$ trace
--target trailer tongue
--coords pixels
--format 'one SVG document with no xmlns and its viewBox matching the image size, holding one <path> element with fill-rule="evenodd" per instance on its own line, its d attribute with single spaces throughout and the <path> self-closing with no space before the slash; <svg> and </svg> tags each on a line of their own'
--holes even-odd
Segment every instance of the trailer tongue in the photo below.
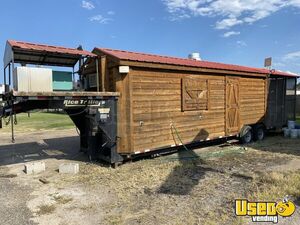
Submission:
<svg viewBox="0 0 300 225">
<path fill-rule="evenodd" d="M 81 151 L 87 152 L 91 160 L 92 159 L 99 158 L 113 164 L 122 161 L 122 157 L 118 154 L 116 149 L 117 135 L 117 118 L 116 109 L 118 93 L 110 92 L 42 92 L 38 93 L 32 92 L 17 92 L 13 91 L 4 95 L 3 98 L 5 105 L 0 110 L 0 118 L 7 118 L 7 121 L 11 123 L 12 133 L 12 140 L 14 143 L 14 126 L 16 123 L 16 114 L 37 109 L 63 109 L 70 117 L 79 131 L 80 135 L 80 147 Z"/>
</svg>

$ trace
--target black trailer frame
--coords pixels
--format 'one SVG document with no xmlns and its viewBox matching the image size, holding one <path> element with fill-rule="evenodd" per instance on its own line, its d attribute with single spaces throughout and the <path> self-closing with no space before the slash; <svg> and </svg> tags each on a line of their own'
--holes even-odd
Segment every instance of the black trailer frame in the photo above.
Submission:
<svg viewBox="0 0 300 225">
<path fill-rule="evenodd" d="M 4 107 L 0 108 L 0 127 L 2 127 L 2 122 L 1 118 L 10 118 L 7 120 L 11 123 L 12 133 L 12 140 L 14 143 L 14 126 L 16 122 L 16 114 L 37 109 L 63 109 L 71 119 L 79 130 L 80 140 L 80 150 L 87 153 L 90 159 L 90 160 L 101 159 L 111 164 L 116 164 L 123 161 L 123 159 L 117 152 L 117 103 L 118 97 L 116 93 L 100 92 L 94 94 L 85 92 L 83 93 L 74 92 L 64 93 L 59 93 L 53 92 L 47 96 L 43 95 L 38 96 L 35 94 L 26 93 L 26 96 L 21 96 L 25 93 L 11 92 L 3 96 L 3 100 L 7 103 Z M 83 96 L 88 94 L 90 96 Z"/>
</svg>

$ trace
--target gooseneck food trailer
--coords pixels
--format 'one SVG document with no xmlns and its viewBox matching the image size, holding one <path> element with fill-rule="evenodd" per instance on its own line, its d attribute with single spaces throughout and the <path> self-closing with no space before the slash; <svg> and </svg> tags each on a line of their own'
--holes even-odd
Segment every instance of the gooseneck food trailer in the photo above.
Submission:
<svg viewBox="0 0 300 225">
<path fill-rule="evenodd" d="M 79 90 L 63 90 L 56 91 L 48 87 L 49 91 L 41 91 L 31 92 L 31 83 L 25 87 L 25 91 L 16 90 L 16 86 L 11 84 L 11 72 L 9 72 L 9 83 L 4 75 L 7 89 L 3 97 L 6 104 L 0 113 L 4 117 L 10 117 L 13 126 L 13 117 L 17 113 L 39 108 L 61 108 L 66 111 L 80 131 L 81 149 L 88 152 L 91 157 L 99 157 L 110 163 L 115 164 L 134 157 L 147 154 L 156 155 L 170 151 L 173 147 L 234 136 L 238 137 L 245 143 L 255 140 L 260 140 L 264 138 L 265 130 L 281 128 L 286 125 L 288 120 L 295 120 L 296 75 L 286 72 L 195 60 L 100 48 L 95 48 L 92 53 L 81 50 L 19 42 L 8 41 L 5 56 L 5 70 L 9 66 L 9 71 L 14 71 L 14 63 L 59 66 L 66 66 L 73 67 L 78 64 Z M 14 82 L 18 83 L 18 79 L 26 79 L 21 76 L 14 76 Z M 41 71 L 36 76 L 40 78 L 47 71 Z"/>
</svg>

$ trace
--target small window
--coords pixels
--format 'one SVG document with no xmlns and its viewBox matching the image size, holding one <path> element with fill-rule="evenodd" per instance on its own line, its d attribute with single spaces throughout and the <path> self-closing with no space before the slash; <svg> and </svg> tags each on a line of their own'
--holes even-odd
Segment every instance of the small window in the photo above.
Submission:
<svg viewBox="0 0 300 225">
<path fill-rule="evenodd" d="M 286 95 L 295 95 L 296 93 L 296 79 L 294 78 L 288 78 L 286 81 Z"/>
<path fill-rule="evenodd" d="M 208 103 L 209 93 L 208 89 L 209 84 L 207 79 L 191 78 L 183 78 L 182 81 L 182 109 L 183 111 L 204 110 L 208 110 Z"/>
</svg>

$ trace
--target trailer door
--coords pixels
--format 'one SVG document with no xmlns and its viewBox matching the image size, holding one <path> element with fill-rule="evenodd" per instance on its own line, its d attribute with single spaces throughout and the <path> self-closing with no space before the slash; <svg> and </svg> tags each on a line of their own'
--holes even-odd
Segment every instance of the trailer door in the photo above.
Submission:
<svg viewBox="0 0 300 225">
<path fill-rule="evenodd" d="M 267 114 L 265 120 L 265 124 L 267 128 L 280 128 L 284 125 L 285 121 L 284 116 L 284 103 L 285 89 L 284 87 L 285 83 L 285 79 L 283 78 L 270 78 L 269 81 L 268 101 L 267 110 Z"/>
<path fill-rule="evenodd" d="M 239 97 L 239 82 L 238 78 L 230 77 L 226 77 L 226 119 L 225 123 L 226 129 L 226 134 L 227 136 L 231 135 L 235 135 L 239 133 L 240 127 L 240 118 Z"/>
<path fill-rule="evenodd" d="M 295 120 L 296 114 L 296 78 L 287 78 L 286 80 L 286 84 L 285 101 L 285 121 L 284 119 L 285 124 L 286 124 L 288 120 Z"/>
</svg>

